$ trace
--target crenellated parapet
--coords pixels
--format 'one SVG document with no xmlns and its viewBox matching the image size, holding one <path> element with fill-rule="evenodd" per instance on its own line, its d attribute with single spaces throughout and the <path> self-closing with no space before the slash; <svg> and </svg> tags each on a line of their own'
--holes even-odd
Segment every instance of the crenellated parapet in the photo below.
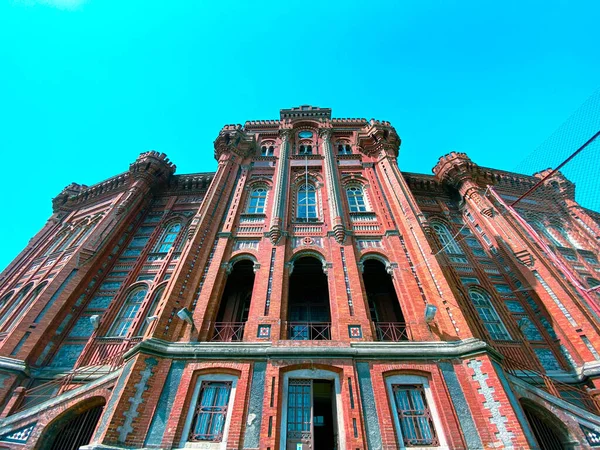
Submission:
<svg viewBox="0 0 600 450">
<path fill-rule="evenodd" d="M 543 180 L 543 185 L 556 195 L 564 199 L 575 200 L 575 184 L 569 180 L 560 172 L 552 173 L 553 169 L 548 168 L 548 169 L 535 173 L 534 176 L 538 179 Z"/>
<path fill-rule="evenodd" d="M 369 123 L 365 125 L 358 133 L 357 138 L 357 143 L 362 152 L 369 155 L 374 155 L 383 152 L 394 157 L 398 157 L 401 140 L 392 125 L 388 122 L 371 119 Z"/>
<path fill-rule="evenodd" d="M 154 151 L 150 151 L 141 154 L 130 166 L 129 174 L 133 181 L 123 199 L 116 208 L 116 214 L 119 215 L 130 209 L 137 199 L 153 187 L 166 183 L 176 170 L 176 166 L 168 160 L 165 154 Z"/>
<path fill-rule="evenodd" d="M 458 189 L 465 180 L 472 180 L 478 166 L 472 162 L 470 158 L 464 153 L 452 152 L 439 158 L 438 162 L 433 169 L 433 172 L 436 178 L 441 182 L 445 182 Z"/>
<path fill-rule="evenodd" d="M 234 125 L 227 125 L 223 127 L 214 143 L 214 155 L 216 160 L 219 160 L 222 155 L 230 152 L 242 157 L 246 157 L 252 154 L 257 149 L 256 139 L 255 135 L 247 133 L 244 127 L 238 123 Z"/>
<path fill-rule="evenodd" d="M 69 199 L 76 197 L 79 194 L 87 189 L 87 186 L 76 183 L 71 183 L 62 190 L 56 197 L 52 199 L 52 208 L 54 213 L 58 212 L 62 210 L 69 210 Z"/>
</svg>

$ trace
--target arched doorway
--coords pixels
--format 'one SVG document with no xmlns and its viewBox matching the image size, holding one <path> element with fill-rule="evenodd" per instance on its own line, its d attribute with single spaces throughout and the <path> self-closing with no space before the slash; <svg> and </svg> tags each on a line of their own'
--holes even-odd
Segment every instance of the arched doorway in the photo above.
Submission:
<svg viewBox="0 0 600 450">
<path fill-rule="evenodd" d="M 555 417 L 549 412 L 527 400 L 521 399 L 520 402 L 526 417 L 541 450 L 559 450 L 568 449 L 562 444 L 569 441 L 569 437 L 565 434 L 560 425 L 561 423 L 559 419 Z"/>
<path fill-rule="evenodd" d="M 82 446 L 89 444 L 91 440 L 105 405 L 105 400 L 98 398 L 88 402 L 84 405 L 79 405 L 67 411 L 52 422 L 44 431 L 39 440 L 38 449 L 49 450 L 77 450 Z"/>
<path fill-rule="evenodd" d="M 243 338 L 244 328 L 248 318 L 254 283 L 255 278 L 253 261 L 244 259 L 235 263 L 232 271 L 228 276 L 214 325 L 212 341 L 241 341 Z"/>
<path fill-rule="evenodd" d="M 313 256 L 306 256 L 298 259 L 294 263 L 289 285 L 288 328 L 288 338 L 292 340 L 331 340 L 331 322 L 327 276 L 323 270 L 323 263 Z"/>
<path fill-rule="evenodd" d="M 391 276 L 387 273 L 385 265 L 380 261 L 376 259 L 369 259 L 363 262 L 363 279 L 367 296 L 370 314 L 375 330 L 376 339 L 380 341 L 400 341 L 409 339 L 408 329 L 405 322 L 396 293 Z"/>
</svg>

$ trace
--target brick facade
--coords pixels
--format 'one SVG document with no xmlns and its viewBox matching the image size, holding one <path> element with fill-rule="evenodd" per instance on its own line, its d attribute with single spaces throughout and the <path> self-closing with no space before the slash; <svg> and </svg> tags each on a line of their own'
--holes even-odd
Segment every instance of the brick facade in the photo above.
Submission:
<svg viewBox="0 0 600 450">
<path fill-rule="evenodd" d="M 564 448 L 591 448 L 600 438 L 597 397 L 600 390 L 600 344 L 597 293 L 585 284 L 599 272 L 599 215 L 577 205 L 571 184 L 558 173 L 533 194 L 531 202 L 516 211 L 505 200 L 516 191 L 524 192 L 545 176 L 515 174 L 477 166 L 464 154 L 452 153 L 441 158 L 431 175 L 401 173 L 397 160 L 401 140 L 389 122 L 331 118 L 331 110 L 306 106 L 281 111 L 280 119 L 225 126 L 215 140 L 216 173 L 179 175 L 164 154 L 145 152 L 124 173 L 93 186 L 70 184 L 53 201 L 53 216 L 17 258 L 0 275 L 0 448 L 55 448 L 60 434 L 68 444 L 86 448 L 353 449 L 449 448 L 545 448 L 548 438 Z M 544 203 L 563 210 L 565 240 L 549 238 L 532 218 L 544 217 Z M 300 386 L 307 404 L 295 404 L 291 386 Z M 80 440 L 70 433 L 74 423 L 82 430 Z"/>
</svg>

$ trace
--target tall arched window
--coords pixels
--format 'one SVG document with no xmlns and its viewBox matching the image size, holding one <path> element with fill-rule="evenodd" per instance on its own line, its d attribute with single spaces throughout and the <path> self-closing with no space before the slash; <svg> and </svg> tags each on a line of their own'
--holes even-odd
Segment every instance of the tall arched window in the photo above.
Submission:
<svg viewBox="0 0 600 450">
<path fill-rule="evenodd" d="M 438 222 L 432 222 L 431 226 L 436 233 L 443 247 L 445 252 L 451 254 L 464 254 L 464 253 L 453 237 L 446 225 L 442 223 Z"/>
<path fill-rule="evenodd" d="M 155 253 L 166 253 L 170 250 L 174 243 L 176 239 L 178 234 L 181 230 L 181 223 L 175 222 L 168 225 L 156 246 Z"/>
<path fill-rule="evenodd" d="M 476 289 L 469 289 L 469 296 L 475 307 L 485 327 L 489 333 L 491 338 L 495 340 L 510 340 L 511 338 L 505 326 L 501 320 L 491 302 L 489 294 L 482 290 Z"/>
<path fill-rule="evenodd" d="M 23 305 L 16 305 L 15 308 L 10 309 L 18 309 L 2 326 L 2 331 L 11 331 L 14 327 L 33 304 L 39 296 L 41 292 L 46 286 L 48 282 L 44 282 L 36 288 Z"/>
<path fill-rule="evenodd" d="M 19 306 L 19 305 L 27 294 L 28 294 L 32 287 L 34 283 L 30 283 L 23 288 L 17 295 L 13 301 L 6 306 L 0 319 L 0 327 L 3 326 L 6 321 Z"/>
<path fill-rule="evenodd" d="M 367 210 L 364 193 L 362 187 L 353 186 L 346 189 L 350 212 L 366 212 Z"/>
<path fill-rule="evenodd" d="M 249 200 L 248 204 L 247 213 L 252 214 L 264 214 L 265 210 L 267 191 L 265 187 L 261 187 L 252 189 Z"/>
<path fill-rule="evenodd" d="M 165 286 L 162 286 L 155 291 L 152 301 L 148 309 L 146 314 L 146 318 L 150 317 L 155 315 L 156 308 L 165 290 Z M 144 320 L 140 329 L 137 335 L 139 336 L 143 336 L 149 327 L 150 323 L 146 320 Z"/>
<path fill-rule="evenodd" d="M 572 233 L 566 230 L 561 226 L 553 226 L 552 228 L 559 232 L 565 242 L 569 244 L 573 247 L 578 249 L 582 248 L 581 244 L 576 240 Z"/>
<path fill-rule="evenodd" d="M 147 293 L 147 289 L 145 288 L 138 288 L 132 291 L 128 296 L 117 317 L 109 334 L 111 336 L 123 337 L 127 334 Z"/>
<path fill-rule="evenodd" d="M 64 230 L 56 236 L 54 240 L 48 249 L 44 252 L 43 256 L 46 256 L 54 252 L 61 243 L 66 239 L 68 239 L 69 234 L 69 230 Z"/>
<path fill-rule="evenodd" d="M 318 218 L 317 211 L 316 191 L 314 186 L 310 184 L 305 184 L 299 188 L 297 199 L 297 219 L 301 221 L 313 221 Z"/>
</svg>

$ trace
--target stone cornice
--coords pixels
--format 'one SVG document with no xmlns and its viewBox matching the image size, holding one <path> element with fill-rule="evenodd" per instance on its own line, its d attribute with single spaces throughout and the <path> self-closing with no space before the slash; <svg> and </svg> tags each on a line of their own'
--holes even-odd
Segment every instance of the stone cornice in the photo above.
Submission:
<svg viewBox="0 0 600 450">
<path fill-rule="evenodd" d="M 17 372 L 21 373 L 25 375 L 29 375 L 30 370 L 28 365 L 25 361 L 7 357 L 0 356 L 0 370 L 12 372 Z"/>
<path fill-rule="evenodd" d="M 487 353 L 498 359 L 502 358 L 483 341 L 473 338 L 460 341 L 450 342 L 429 341 L 425 342 L 412 342 L 408 341 L 395 343 L 379 342 L 367 342 L 353 343 L 345 347 L 323 346 L 274 346 L 270 343 L 252 342 L 231 343 L 197 342 L 170 342 L 154 338 L 142 341 L 125 354 L 126 360 L 139 353 L 149 354 L 174 359 L 213 359 L 224 360 L 228 358 L 243 359 L 292 359 L 315 358 L 333 359 L 338 358 L 367 359 L 416 359 L 461 358 L 483 353 Z"/>
</svg>

